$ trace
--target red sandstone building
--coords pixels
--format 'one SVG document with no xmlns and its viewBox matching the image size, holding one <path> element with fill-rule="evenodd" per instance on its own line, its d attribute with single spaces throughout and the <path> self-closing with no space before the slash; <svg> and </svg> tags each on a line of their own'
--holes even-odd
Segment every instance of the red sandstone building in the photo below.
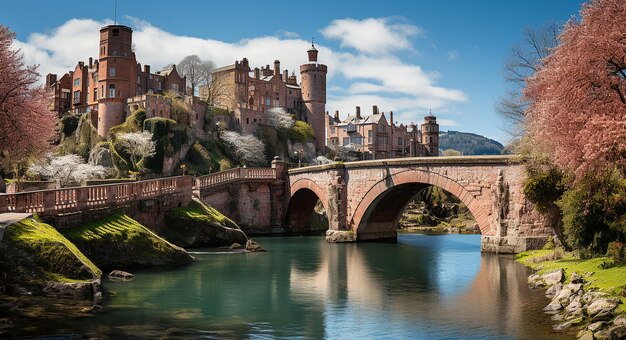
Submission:
<svg viewBox="0 0 626 340">
<path fill-rule="evenodd" d="M 361 108 L 357 105 L 354 116 L 349 114 L 345 120 L 341 121 L 337 110 L 333 117 L 326 115 L 327 145 L 331 148 L 339 146 L 350 148 L 359 159 L 379 159 L 403 157 L 437 156 L 438 148 L 439 126 L 436 121 L 436 117 L 431 114 L 425 117 L 420 130 L 414 122 L 408 125 L 401 124 L 397 127 L 393 122 L 393 112 L 389 112 L 389 122 L 383 112 L 379 112 L 378 107 L 373 105 L 372 114 L 368 116 L 361 115 Z"/>
<path fill-rule="evenodd" d="M 93 124 L 97 127 L 99 135 L 106 138 L 111 127 L 123 123 L 126 116 L 130 111 L 130 105 L 145 108 L 148 117 L 170 117 L 171 100 L 156 96 L 167 92 L 182 95 L 186 85 L 186 79 L 178 74 L 174 65 L 167 69 L 154 73 L 150 73 L 150 65 L 144 65 L 143 69 L 136 59 L 132 44 L 132 28 L 121 25 L 110 25 L 102 28 L 100 32 L 99 59 L 94 61 L 90 56 L 88 64 L 80 60 L 74 69 L 58 79 L 56 74 L 47 74 L 46 83 L 51 103 L 50 108 L 61 116 L 69 113 L 74 114 L 90 113 Z"/>
<path fill-rule="evenodd" d="M 246 134 L 253 133 L 260 125 L 264 124 L 266 112 L 273 108 L 283 108 L 289 113 L 310 124 L 314 130 L 316 142 L 316 151 L 320 153 L 325 151 L 325 123 L 326 83 L 327 66 L 317 63 L 318 50 L 312 45 L 308 52 L 308 63 L 300 65 L 301 85 L 298 84 L 295 74 L 290 75 L 286 70 L 281 73 L 280 61 L 275 60 L 272 70 L 269 64 L 264 67 L 251 69 L 247 57 L 230 65 L 216 69 L 213 73 L 213 83 L 200 88 L 200 97 L 205 98 L 210 98 L 211 104 L 233 113 L 235 128 Z"/>
</svg>

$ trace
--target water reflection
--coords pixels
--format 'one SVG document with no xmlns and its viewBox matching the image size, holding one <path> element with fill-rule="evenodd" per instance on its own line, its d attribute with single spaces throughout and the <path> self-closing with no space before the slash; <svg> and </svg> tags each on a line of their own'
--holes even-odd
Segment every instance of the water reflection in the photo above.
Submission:
<svg viewBox="0 0 626 340">
<path fill-rule="evenodd" d="M 188 267 L 165 271 L 150 270 L 137 273 L 135 280 L 124 284 L 107 282 L 105 287 L 112 293 L 104 313 L 88 319 L 66 319 L 44 324 L 29 334 L 79 333 L 95 337 L 158 337 L 181 338 L 195 337 L 218 338 L 280 337 L 333 338 L 515 338 L 558 337 L 551 330 L 550 320 L 539 312 L 548 301 L 539 293 L 530 291 L 526 284 L 526 270 L 508 257 L 480 254 L 480 237 L 475 235 L 400 235 L 398 243 L 328 244 L 321 238 L 308 237 L 262 239 L 261 243 L 271 252 L 260 254 L 215 255 L 199 254 L 199 261 Z"/>
</svg>

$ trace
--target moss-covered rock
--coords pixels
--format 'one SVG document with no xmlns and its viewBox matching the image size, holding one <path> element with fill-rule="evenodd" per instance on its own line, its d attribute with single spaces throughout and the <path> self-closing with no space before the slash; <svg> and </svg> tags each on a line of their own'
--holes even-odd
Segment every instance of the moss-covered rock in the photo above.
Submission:
<svg viewBox="0 0 626 340">
<path fill-rule="evenodd" d="M 0 247 L 0 266 L 4 274 L 0 282 L 5 293 L 19 292 L 22 288 L 40 290 L 49 282 L 62 282 L 66 283 L 87 282 L 99 279 L 103 273 L 79 249 L 51 226 L 31 218 L 12 224 L 6 228 Z"/>
<path fill-rule="evenodd" d="M 173 243 L 183 247 L 212 247 L 229 246 L 236 242 L 244 246 L 247 242 L 247 237 L 244 232 L 240 230 L 236 223 L 226 217 L 213 208 L 194 198 L 194 201 L 187 207 L 175 208 L 169 211 L 166 217 L 166 226 L 163 232 L 163 237 Z"/>
<path fill-rule="evenodd" d="M 170 243 L 152 232 L 125 214 L 115 214 L 104 219 L 78 227 L 63 230 L 63 234 L 70 240 L 97 265 L 104 269 L 119 268 L 125 268 L 168 265 L 184 265 L 192 262 L 193 258 L 185 250 Z"/>
</svg>

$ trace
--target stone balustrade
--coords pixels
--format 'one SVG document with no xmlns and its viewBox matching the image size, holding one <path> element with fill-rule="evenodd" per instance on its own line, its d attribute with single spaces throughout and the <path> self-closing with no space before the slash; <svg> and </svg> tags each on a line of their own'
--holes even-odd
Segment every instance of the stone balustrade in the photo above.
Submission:
<svg viewBox="0 0 626 340">
<path fill-rule="evenodd" d="M 16 212 L 43 213 L 50 215 L 120 206 L 132 202 L 163 197 L 169 195 L 182 194 L 191 197 L 193 180 L 190 176 L 180 176 L 149 180 L 124 183 L 46 190 L 26 192 L 11 194 L 0 194 L 0 212 Z"/>
<path fill-rule="evenodd" d="M 277 177 L 276 168 L 237 168 L 199 177 L 196 180 L 195 190 L 200 190 L 220 185 L 242 180 L 250 181 L 257 180 L 275 180 Z"/>
</svg>

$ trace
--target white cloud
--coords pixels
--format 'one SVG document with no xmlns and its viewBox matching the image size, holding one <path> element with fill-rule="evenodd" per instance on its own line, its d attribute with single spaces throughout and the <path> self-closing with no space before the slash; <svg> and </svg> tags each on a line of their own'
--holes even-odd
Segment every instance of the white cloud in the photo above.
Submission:
<svg viewBox="0 0 626 340">
<path fill-rule="evenodd" d="M 458 59 L 460 57 L 460 53 L 458 51 L 454 50 L 447 52 L 447 59 L 451 61 L 454 60 Z"/>
<path fill-rule="evenodd" d="M 301 36 L 296 32 L 288 31 L 284 30 L 280 30 L 275 34 L 279 37 L 286 38 L 298 38 Z"/>
<path fill-rule="evenodd" d="M 391 18 L 368 18 L 361 20 L 346 18 L 332 21 L 330 25 L 321 31 L 325 38 L 330 39 L 336 39 L 341 41 L 341 46 L 354 48 L 361 52 L 371 54 L 386 54 L 393 51 L 408 49 L 412 48 L 409 38 L 423 33 L 422 29 L 413 25 L 398 23 L 392 23 Z"/>
<path fill-rule="evenodd" d="M 455 126 L 459 126 L 458 122 L 454 121 L 456 120 L 448 119 L 437 119 L 438 124 L 441 126 L 451 127 Z"/>
<path fill-rule="evenodd" d="M 326 107 L 328 111 L 340 110 L 343 116 L 348 112 L 354 112 L 354 106 L 360 105 L 365 113 L 370 111 L 372 105 L 377 105 L 384 112 L 394 111 L 394 120 L 406 123 L 413 121 L 419 122 L 429 109 L 441 114 L 449 111 L 450 105 L 468 100 L 463 91 L 437 85 L 436 81 L 440 75 L 436 72 L 426 72 L 418 65 L 403 61 L 394 54 L 349 53 L 341 50 L 334 50 L 317 43 L 320 61 L 328 66 L 328 99 Z M 245 57 L 249 59 L 251 67 L 272 66 L 274 59 L 281 60 L 281 69 L 295 72 L 299 76 L 299 66 L 307 61 L 306 51 L 310 46 L 310 42 L 302 39 L 271 36 L 254 37 L 234 42 L 226 42 L 213 39 L 176 35 L 136 18 L 127 18 L 133 25 L 133 40 L 138 62 L 151 65 L 154 71 L 181 60 L 187 55 L 198 54 L 202 59 L 213 61 L 218 67 L 228 65 Z M 34 33 L 24 42 L 15 41 L 15 46 L 21 48 L 26 64 L 40 64 L 39 72 L 43 74 L 52 73 L 62 74 L 73 69 L 78 61 L 86 61 L 90 56 L 97 57 L 99 29 L 110 22 L 87 19 L 72 19 L 55 29 L 44 33 Z M 344 21 L 373 24 L 374 28 L 371 34 L 380 36 L 371 38 L 373 42 L 386 34 L 391 36 L 396 35 L 406 40 L 387 42 L 387 50 L 409 47 L 408 37 L 419 34 L 421 30 L 414 26 L 392 23 L 390 18 L 359 20 L 346 19 L 334 21 L 324 31 L 333 31 Z M 380 25 L 384 26 L 383 33 L 376 32 Z M 357 42 L 349 39 L 351 44 Z"/>
</svg>

